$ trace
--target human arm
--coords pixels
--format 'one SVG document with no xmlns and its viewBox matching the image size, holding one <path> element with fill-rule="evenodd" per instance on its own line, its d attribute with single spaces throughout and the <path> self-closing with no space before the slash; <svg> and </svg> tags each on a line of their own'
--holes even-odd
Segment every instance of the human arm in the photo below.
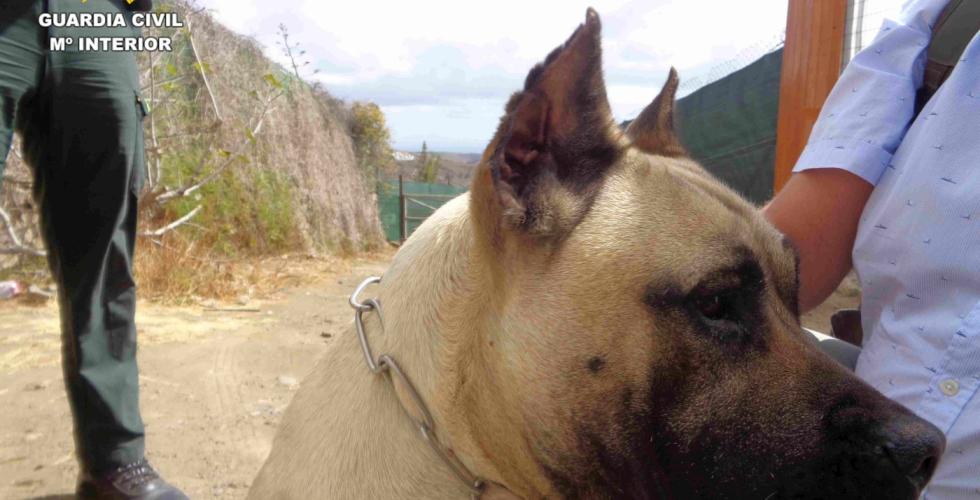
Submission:
<svg viewBox="0 0 980 500">
<path fill-rule="evenodd" d="M 874 186 L 860 177 L 848 171 L 834 168 L 823 168 L 809 170 L 794 174 L 778 195 L 763 210 L 764 215 L 793 242 L 799 253 L 800 261 L 799 275 L 800 279 L 799 304 L 801 312 L 806 312 L 823 302 L 835 289 L 851 268 L 851 254 L 860 215 Z"/>
<path fill-rule="evenodd" d="M 910 3 L 897 20 L 887 20 L 874 42 L 856 56 L 843 73 L 827 99 L 789 182 L 763 210 L 764 215 L 793 242 L 800 254 L 800 309 L 804 312 L 818 305 L 830 295 L 851 268 L 851 252 L 863 208 L 875 186 L 888 167 L 913 118 L 916 89 L 921 86 L 926 48 L 931 37 L 931 26 L 948 0 L 917 0 Z"/>
</svg>

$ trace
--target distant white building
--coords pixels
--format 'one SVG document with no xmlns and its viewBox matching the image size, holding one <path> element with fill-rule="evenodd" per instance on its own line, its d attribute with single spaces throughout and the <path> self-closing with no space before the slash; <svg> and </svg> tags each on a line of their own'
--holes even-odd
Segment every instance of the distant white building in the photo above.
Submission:
<svg viewBox="0 0 980 500">
<path fill-rule="evenodd" d="M 406 152 L 396 151 L 393 153 L 395 161 L 412 161 L 416 159 L 416 155 Z"/>
</svg>

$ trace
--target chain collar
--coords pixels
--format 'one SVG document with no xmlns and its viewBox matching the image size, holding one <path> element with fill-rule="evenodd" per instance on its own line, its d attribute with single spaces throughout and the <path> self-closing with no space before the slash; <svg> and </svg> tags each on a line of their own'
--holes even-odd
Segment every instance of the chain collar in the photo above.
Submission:
<svg viewBox="0 0 980 500">
<path fill-rule="evenodd" d="M 399 402 L 408 417 L 418 429 L 423 440 L 429 444 L 439 457 L 470 492 L 473 499 L 479 498 L 484 492 L 487 486 L 486 481 L 472 473 L 455 455 L 450 449 L 441 443 L 435 433 L 435 423 L 425 402 L 411 381 L 391 355 L 383 354 L 375 358 L 364 328 L 363 315 L 368 312 L 375 312 L 384 331 L 383 317 L 379 300 L 373 297 L 359 302 L 359 296 L 365 288 L 372 284 L 380 283 L 381 277 L 369 277 L 358 286 L 350 297 L 349 304 L 355 311 L 355 323 L 356 331 L 368 368 L 374 375 L 384 375 L 395 390 L 395 378 L 401 383 L 415 407 L 415 414 L 400 397 Z"/>
</svg>

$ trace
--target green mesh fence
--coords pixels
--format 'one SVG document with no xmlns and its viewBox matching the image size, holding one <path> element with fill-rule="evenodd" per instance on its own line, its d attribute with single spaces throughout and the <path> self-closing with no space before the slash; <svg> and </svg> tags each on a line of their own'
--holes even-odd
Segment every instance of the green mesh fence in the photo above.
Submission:
<svg viewBox="0 0 980 500">
<path fill-rule="evenodd" d="M 381 186 L 381 193 L 379 193 L 379 210 L 384 232 L 389 241 L 400 241 L 400 211 L 399 184 L 397 180 L 384 182 Z M 467 191 L 467 188 L 455 187 L 447 185 L 413 182 L 405 181 L 404 190 L 407 196 L 416 194 L 458 195 Z M 406 208 L 408 217 L 428 217 L 436 209 L 447 202 L 450 198 L 440 199 L 425 198 L 417 201 L 408 201 Z M 420 225 L 422 221 L 409 220 L 407 224 L 408 236 Z"/>
<path fill-rule="evenodd" d="M 783 50 L 779 49 L 764 56 L 749 65 L 678 100 L 675 109 L 675 124 L 682 141 L 692 156 L 714 175 L 755 203 L 763 203 L 772 196 L 780 77 Z M 382 225 L 389 241 L 398 241 L 400 236 L 399 190 L 397 181 L 389 181 L 382 184 L 379 202 Z M 446 185 L 405 182 L 404 189 L 407 194 L 433 194 L 456 195 L 467 190 Z M 433 210 L 418 203 L 409 202 L 407 208 L 409 217 L 427 217 Z M 449 199 L 425 199 L 420 201 L 437 209 Z M 408 221 L 408 235 L 417 228 L 421 221 Z"/>
<path fill-rule="evenodd" d="M 772 196 L 780 77 L 783 50 L 779 49 L 764 56 L 746 67 L 700 89 L 677 101 L 675 111 L 675 124 L 682 141 L 692 156 L 714 175 L 755 203 L 765 202 Z"/>
</svg>

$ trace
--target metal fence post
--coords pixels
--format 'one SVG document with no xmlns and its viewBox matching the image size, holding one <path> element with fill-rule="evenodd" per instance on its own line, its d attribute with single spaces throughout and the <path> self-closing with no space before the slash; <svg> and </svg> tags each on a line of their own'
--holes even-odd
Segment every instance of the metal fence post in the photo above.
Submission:
<svg viewBox="0 0 980 500">
<path fill-rule="evenodd" d="M 400 224 L 400 240 L 403 244 L 407 237 L 407 205 L 405 196 L 403 175 L 399 175 L 399 202 Z"/>
</svg>

